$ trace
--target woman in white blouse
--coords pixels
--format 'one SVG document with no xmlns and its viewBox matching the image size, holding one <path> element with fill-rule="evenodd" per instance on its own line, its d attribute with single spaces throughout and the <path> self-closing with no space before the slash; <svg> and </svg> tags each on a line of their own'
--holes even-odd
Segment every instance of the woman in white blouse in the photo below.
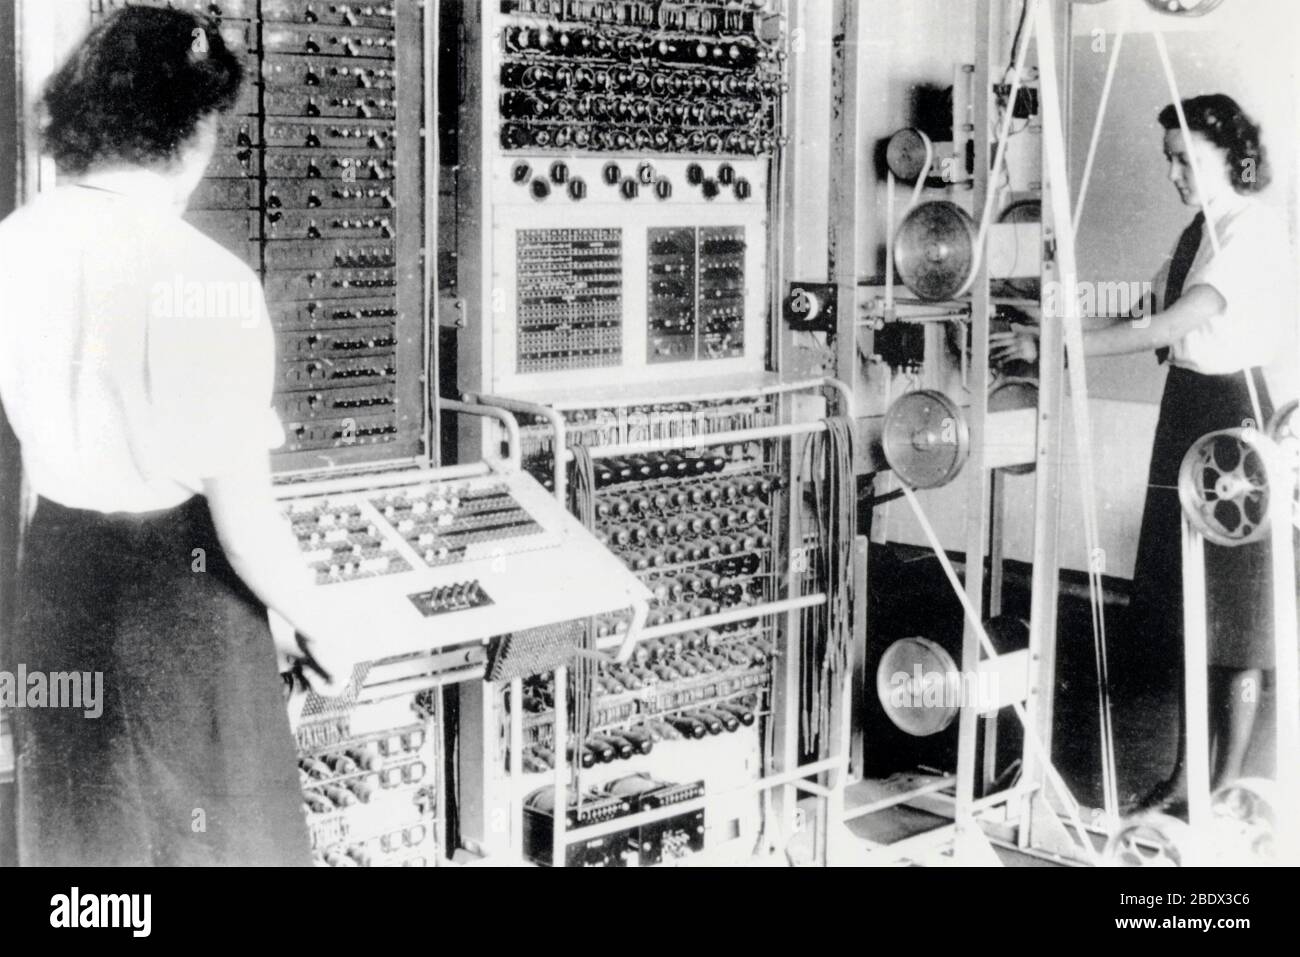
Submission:
<svg viewBox="0 0 1300 957">
<path fill-rule="evenodd" d="M 1178 675 L 1182 664 L 1181 514 L 1176 485 L 1181 462 L 1193 443 L 1207 433 L 1270 418 L 1273 408 L 1261 368 L 1275 361 L 1283 338 L 1291 266 L 1286 226 L 1254 195 L 1268 185 L 1269 171 L 1259 128 L 1231 97 L 1217 93 L 1182 101 L 1191 142 L 1184 135 L 1173 104 L 1160 113 L 1169 177 L 1184 204 L 1200 210 L 1177 243 L 1156 290 L 1161 299 L 1159 312 L 1138 321 L 1092 321 L 1085 326 L 1084 343 L 1088 357 L 1155 351 L 1170 367 L 1160 406 L 1134 576 L 1134 641 L 1143 642 Z M 1262 680 L 1273 666 L 1267 543 L 1234 548 L 1208 545 L 1206 560 L 1214 788 L 1239 777 L 1254 733 Z M 1181 748 L 1171 776 L 1138 804 L 1179 813 L 1185 809 L 1186 782 Z M 1035 357 L 1034 341 L 1019 334 L 993 336 L 995 359 Z M 1255 409 L 1246 377 L 1253 381 L 1260 408 Z M 1208 222 L 1214 223 L 1218 249 L 1209 235 Z"/>
<path fill-rule="evenodd" d="M 106 18 L 71 55 L 44 93 L 43 146 L 60 168 L 60 184 L 0 224 L 0 399 L 20 442 L 25 481 L 37 500 L 23 542 L 15 633 L 3 648 L 8 670 L 102 673 L 102 715 L 52 707 L 16 710 L 19 852 L 22 864 L 309 864 L 310 855 L 293 744 L 278 671 L 283 657 L 306 662 L 328 692 L 351 677 L 349 613 L 314 591 L 271 495 L 268 449 L 283 439 L 270 404 L 275 370 L 274 337 L 257 277 L 250 268 L 182 220 L 180 214 L 214 152 L 217 117 L 236 101 L 242 67 L 211 24 L 179 11 L 131 7 Z M 267 607 L 283 615 L 300 633 L 277 651 L 267 625 Z"/>
</svg>

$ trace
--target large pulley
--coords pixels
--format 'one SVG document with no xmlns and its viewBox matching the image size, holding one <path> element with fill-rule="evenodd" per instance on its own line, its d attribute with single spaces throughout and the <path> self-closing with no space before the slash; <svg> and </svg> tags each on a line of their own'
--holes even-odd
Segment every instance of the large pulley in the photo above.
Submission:
<svg viewBox="0 0 1300 957">
<path fill-rule="evenodd" d="M 1207 434 L 1197 441 L 1186 454 L 1180 469 L 1178 487 L 1181 504 L 1193 527 L 1212 543 L 1232 547 L 1258 541 L 1268 536 L 1268 514 L 1273 491 L 1268 484 L 1268 460 L 1276 454 L 1272 441 L 1255 429 L 1235 428 Z"/>
<path fill-rule="evenodd" d="M 974 266 L 977 232 L 975 223 L 967 212 L 952 202 L 937 201 L 919 204 L 909 212 L 897 230 L 894 246 L 894 261 L 899 276 L 906 287 L 922 300 L 939 301 L 953 299 L 968 285 Z"/>
<path fill-rule="evenodd" d="M 902 396 L 892 404 L 885 416 L 882 434 L 883 452 L 888 463 L 902 481 L 913 488 L 928 489 L 946 485 L 959 474 L 970 452 L 970 431 L 959 407 L 945 394 L 932 390 L 919 390 Z"/>
<path fill-rule="evenodd" d="M 894 642 L 881 658 L 876 675 L 877 697 L 886 715 L 895 726 L 912 736 L 923 737 L 937 734 L 948 728 L 959 713 L 959 706 L 954 693 L 954 683 L 958 683 L 959 671 L 956 662 L 940 644 L 923 637 L 907 637 Z"/>
</svg>

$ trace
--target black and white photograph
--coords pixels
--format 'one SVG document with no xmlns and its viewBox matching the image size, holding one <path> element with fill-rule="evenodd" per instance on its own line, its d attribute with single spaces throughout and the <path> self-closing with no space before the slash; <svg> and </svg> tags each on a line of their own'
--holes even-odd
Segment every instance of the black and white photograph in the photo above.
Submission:
<svg viewBox="0 0 1300 957">
<path fill-rule="evenodd" d="M 1274 0 L 7 0 L 0 2 L 0 867 L 87 868 L 1180 868 L 1225 875 L 1300 863 L 1300 79 L 1300 3 Z M 1250 896 L 1228 877 L 1192 886 L 1130 874 L 1092 917 L 1105 928 L 1250 929 Z M 113 871 L 65 881 L 36 924 L 150 936 L 150 895 L 114 895 Z"/>
</svg>

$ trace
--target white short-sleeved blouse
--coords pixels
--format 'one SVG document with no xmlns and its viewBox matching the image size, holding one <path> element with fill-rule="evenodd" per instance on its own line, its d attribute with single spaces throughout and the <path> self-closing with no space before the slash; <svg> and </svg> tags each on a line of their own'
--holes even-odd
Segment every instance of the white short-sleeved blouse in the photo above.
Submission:
<svg viewBox="0 0 1300 957">
<path fill-rule="evenodd" d="M 43 194 L 0 224 L 0 399 L 20 442 L 24 472 L 35 493 L 69 507 L 108 512 L 140 512 L 173 507 L 201 490 L 203 478 L 238 471 L 284 440 L 270 403 L 275 379 L 275 342 L 260 283 L 251 268 L 180 218 L 167 180 L 144 169 L 93 175 Z"/>
<path fill-rule="evenodd" d="M 1197 328 L 1171 347 L 1171 363 L 1204 374 L 1229 374 L 1276 361 L 1287 323 L 1296 321 L 1288 313 L 1293 285 L 1289 238 L 1283 220 L 1259 199 L 1232 193 L 1211 206 L 1207 219 L 1213 219 L 1220 242 L 1217 254 L 1207 228 L 1183 287 L 1187 291 L 1200 284 L 1215 288 L 1228 304 L 1223 314 Z"/>
</svg>

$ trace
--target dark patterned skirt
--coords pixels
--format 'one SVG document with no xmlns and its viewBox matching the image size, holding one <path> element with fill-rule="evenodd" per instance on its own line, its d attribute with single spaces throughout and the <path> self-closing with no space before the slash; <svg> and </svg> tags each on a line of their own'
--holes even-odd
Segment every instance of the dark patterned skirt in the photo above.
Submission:
<svg viewBox="0 0 1300 957">
<path fill-rule="evenodd" d="M 29 865 L 309 865 L 310 854 L 293 743 L 264 607 L 232 571 L 218 540 L 205 498 L 197 496 L 173 509 L 135 515 L 75 510 L 41 499 L 23 545 L 15 634 L 5 647 L 8 671 L 101 673 L 101 715 L 89 717 L 83 708 L 23 708 L 13 711 L 17 751 L 19 860 Z"/>
<path fill-rule="evenodd" d="M 1134 574 L 1134 610 L 1138 641 L 1149 642 L 1152 655 L 1170 662 L 1171 670 L 1181 668 L 1183 649 L 1183 597 L 1180 506 L 1177 488 L 1179 471 L 1184 456 L 1196 441 L 1209 432 L 1239 427 L 1255 418 L 1244 374 L 1206 375 L 1171 366 L 1160 405 Z M 1205 543 L 1205 557 L 1209 664 L 1231 668 L 1272 668 L 1274 664 L 1271 607 L 1271 546 L 1266 540 L 1234 548 Z M 1266 426 L 1274 411 L 1263 376 L 1257 368 L 1253 373 Z"/>
</svg>

